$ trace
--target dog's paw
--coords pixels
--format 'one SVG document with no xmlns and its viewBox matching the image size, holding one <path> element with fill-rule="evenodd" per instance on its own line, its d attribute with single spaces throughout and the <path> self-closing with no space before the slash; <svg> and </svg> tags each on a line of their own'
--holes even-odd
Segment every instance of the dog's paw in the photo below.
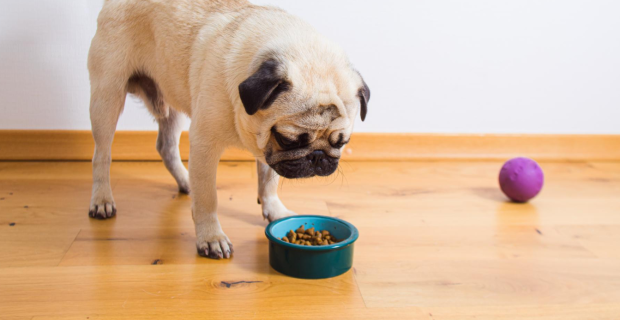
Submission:
<svg viewBox="0 0 620 320">
<path fill-rule="evenodd" d="M 204 232 L 197 236 L 197 241 L 196 243 L 197 251 L 200 256 L 206 257 L 214 259 L 230 259 L 233 253 L 233 248 L 232 244 L 226 235 L 221 231 L 211 234 L 208 232 Z"/>
<path fill-rule="evenodd" d="M 116 214 L 116 206 L 113 200 L 111 201 L 93 201 L 90 206 L 89 213 L 89 217 L 98 219 L 102 220 L 114 217 Z"/>
<path fill-rule="evenodd" d="M 190 186 L 189 179 L 187 174 L 186 172 L 183 176 L 178 179 L 177 178 L 178 189 L 179 187 L 179 192 L 185 194 L 190 194 Z"/>
<path fill-rule="evenodd" d="M 91 199 L 89 210 L 89 217 L 103 220 L 104 219 L 113 218 L 116 214 L 116 207 L 112 192 L 109 186 L 110 185 L 94 184 Z"/>
<path fill-rule="evenodd" d="M 189 184 L 179 184 L 179 192 L 184 194 L 189 195 L 190 193 L 190 191 Z"/>
<path fill-rule="evenodd" d="M 284 218 L 289 216 L 298 215 L 292 211 L 287 209 L 278 198 L 268 200 L 264 199 L 258 202 L 262 204 L 262 212 L 264 219 L 266 219 L 270 222 Z"/>
</svg>

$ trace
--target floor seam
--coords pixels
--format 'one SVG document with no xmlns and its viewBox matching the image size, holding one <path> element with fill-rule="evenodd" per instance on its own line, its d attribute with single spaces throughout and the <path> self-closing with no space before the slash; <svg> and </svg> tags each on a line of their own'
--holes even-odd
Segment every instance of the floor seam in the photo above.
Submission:
<svg viewBox="0 0 620 320">
<path fill-rule="evenodd" d="M 56 267 L 59 267 L 62 262 L 72 246 L 75 242 L 82 230 L 82 228 L 80 228 L 75 235 L 74 238 L 69 245 L 66 250 L 65 250 Z"/>
<path fill-rule="evenodd" d="M 353 277 L 358 291 L 361 297 L 363 302 L 366 309 L 368 309 L 368 307 L 366 301 L 362 292 L 361 293 L 361 288 L 358 281 L 357 276 L 357 271 L 354 266 L 353 269 Z"/>
</svg>

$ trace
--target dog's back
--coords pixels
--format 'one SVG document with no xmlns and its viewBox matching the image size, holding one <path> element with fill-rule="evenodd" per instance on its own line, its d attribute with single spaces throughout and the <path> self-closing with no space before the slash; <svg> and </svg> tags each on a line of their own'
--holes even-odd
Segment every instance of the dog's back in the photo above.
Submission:
<svg viewBox="0 0 620 320">
<path fill-rule="evenodd" d="M 255 7 L 245 0 L 106 0 L 98 18 L 98 30 L 92 42 L 89 57 L 89 70 L 92 76 L 106 74 L 113 70 L 122 70 L 125 74 L 114 75 L 114 79 L 128 79 L 137 74 L 147 75 L 155 81 L 163 91 L 167 103 L 189 114 L 188 72 L 191 59 L 192 47 L 199 32 L 211 15 L 218 13 L 232 14 L 246 7 Z M 156 116 L 164 111 L 151 103 L 160 99 L 149 98 L 144 101 Z"/>
<path fill-rule="evenodd" d="M 111 32 L 127 32 L 136 38 L 136 43 L 142 38 L 149 36 L 157 39 L 186 41 L 188 37 L 195 36 L 210 14 L 219 13 L 235 12 L 245 7 L 253 6 L 246 0 L 116 0 L 106 0 L 98 18 L 98 31 L 103 30 Z"/>
</svg>

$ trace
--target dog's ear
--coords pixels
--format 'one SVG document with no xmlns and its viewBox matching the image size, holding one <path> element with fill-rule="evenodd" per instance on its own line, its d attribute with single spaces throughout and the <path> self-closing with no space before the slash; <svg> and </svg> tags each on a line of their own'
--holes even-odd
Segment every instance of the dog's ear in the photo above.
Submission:
<svg viewBox="0 0 620 320">
<path fill-rule="evenodd" d="M 261 109 L 267 109 L 276 99 L 280 94 L 290 89 L 290 83 L 286 81 L 283 77 L 278 74 L 278 62 L 274 60 L 267 60 L 261 64 L 260 68 L 251 76 L 239 85 L 239 90 L 240 98 L 244 106 L 246 111 L 249 115 L 253 115 Z"/>
<path fill-rule="evenodd" d="M 360 88 L 358 92 L 358 96 L 360 100 L 361 106 L 360 114 L 361 116 L 361 120 L 364 121 L 366 117 L 367 113 L 367 108 L 368 102 L 370 98 L 370 90 L 369 88 L 363 79 L 362 80 L 362 87 Z"/>
</svg>

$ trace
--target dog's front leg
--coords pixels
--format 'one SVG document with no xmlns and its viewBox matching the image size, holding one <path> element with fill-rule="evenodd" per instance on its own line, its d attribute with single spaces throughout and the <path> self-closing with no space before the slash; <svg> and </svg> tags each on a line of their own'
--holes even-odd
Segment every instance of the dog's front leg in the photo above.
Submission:
<svg viewBox="0 0 620 320">
<path fill-rule="evenodd" d="M 216 176 L 218 164 L 224 147 L 217 143 L 217 139 L 213 139 L 212 132 L 201 130 L 200 125 L 192 125 L 190 132 L 190 148 L 189 169 L 192 203 L 192 214 L 195 225 L 198 255 L 217 259 L 230 258 L 233 252 L 232 244 L 221 228 L 217 215 L 217 201 Z"/>
<path fill-rule="evenodd" d="M 287 209 L 278 197 L 277 191 L 279 179 L 279 175 L 269 166 L 257 160 L 258 182 L 258 200 L 262 207 L 262 213 L 264 217 L 270 221 L 274 221 L 288 216 L 295 215 L 296 213 Z"/>
</svg>

